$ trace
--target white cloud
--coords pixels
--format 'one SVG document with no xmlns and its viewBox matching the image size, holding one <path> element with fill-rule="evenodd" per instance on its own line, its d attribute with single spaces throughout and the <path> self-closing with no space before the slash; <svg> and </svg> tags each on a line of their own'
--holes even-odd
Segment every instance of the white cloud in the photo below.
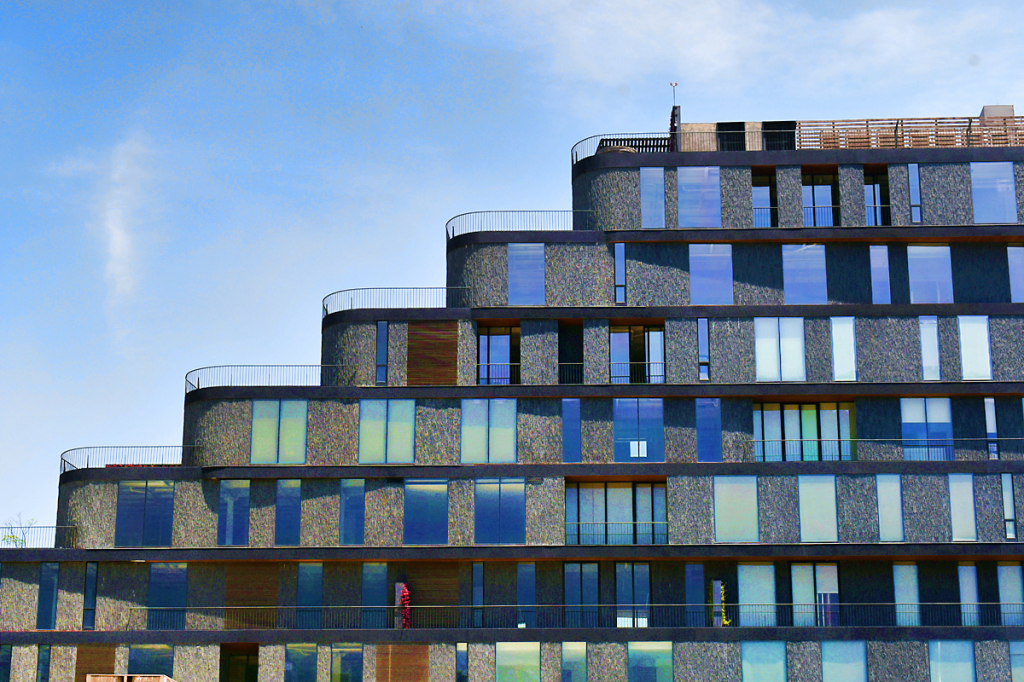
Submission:
<svg viewBox="0 0 1024 682">
<path fill-rule="evenodd" d="M 146 174 L 143 161 L 149 151 L 145 134 L 135 130 L 115 147 L 112 153 L 103 193 L 100 219 L 106 242 L 107 258 L 105 272 L 111 288 L 111 296 L 115 302 L 133 292 L 137 274 L 136 241 L 134 233 L 136 213 L 142 200 L 143 184 Z"/>
</svg>

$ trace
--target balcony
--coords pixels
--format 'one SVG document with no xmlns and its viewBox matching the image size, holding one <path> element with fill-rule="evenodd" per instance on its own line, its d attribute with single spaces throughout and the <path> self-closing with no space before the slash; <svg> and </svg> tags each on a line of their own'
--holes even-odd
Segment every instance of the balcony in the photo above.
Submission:
<svg viewBox="0 0 1024 682">
<path fill-rule="evenodd" d="M 777 227 L 779 223 L 778 212 L 778 207 L 755 207 L 753 210 L 752 222 L 754 228 L 766 228 Z"/>
<path fill-rule="evenodd" d="M 556 231 L 595 230 L 594 211 L 582 210 L 531 210 L 529 211 L 488 211 L 464 213 L 451 218 L 446 224 L 446 238 L 450 239 L 465 234 L 476 232 Z"/>
<path fill-rule="evenodd" d="M 325 317 L 336 312 L 359 309 L 451 308 L 461 308 L 469 306 L 469 287 L 400 287 L 398 288 L 362 288 L 341 290 L 330 294 L 322 300 L 322 316 Z"/>
<path fill-rule="evenodd" d="M 840 224 L 840 206 L 803 206 L 803 219 L 805 227 L 832 227 Z"/>
<path fill-rule="evenodd" d="M 561 385 L 580 385 L 584 383 L 584 363 L 559 363 L 558 368 L 559 376 L 558 383 Z"/>
<path fill-rule="evenodd" d="M 0 527 L 0 549 L 24 549 L 75 548 L 77 544 L 77 526 L 20 526 L 6 525 Z"/>
<path fill-rule="evenodd" d="M 477 365 L 477 385 L 518 385 L 521 383 L 520 374 L 521 363 L 488 363 Z"/>
<path fill-rule="evenodd" d="M 359 383 L 358 367 L 354 365 L 233 365 L 229 366 L 213 366 L 195 369 L 188 372 L 185 377 L 185 393 L 204 388 L 216 387 L 279 386 L 333 386 L 376 385 L 375 377 L 367 376 L 364 383 Z"/>
<path fill-rule="evenodd" d="M 867 204 L 865 207 L 865 226 L 871 227 L 876 226 L 888 226 L 892 225 L 891 218 L 891 206 L 888 204 Z"/>
<path fill-rule="evenodd" d="M 880 458 L 873 453 L 884 451 L 901 454 L 903 461 L 954 461 L 957 450 L 981 453 L 988 459 L 999 459 L 1000 451 L 1017 453 L 1024 450 L 1024 438 L 980 438 L 872 439 L 854 438 L 850 439 L 753 439 L 754 459 L 760 462 L 794 462 L 876 460 Z"/>
<path fill-rule="evenodd" d="M 190 453 L 195 446 L 108 446 L 106 447 L 86 447 L 70 449 L 61 454 L 61 473 L 78 469 L 117 467 L 135 467 L 178 466 L 182 464 L 184 455 Z"/>
<path fill-rule="evenodd" d="M 565 522 L 566 545 L 661 545 L 668 544 L 668 523 L 663 521 L 649 522 Z"/>
<path fill-rule="evenodd" d="M 666 364 L 662 362 L 610 362 L 610 384 L 664 384 Z"/>
</svg>

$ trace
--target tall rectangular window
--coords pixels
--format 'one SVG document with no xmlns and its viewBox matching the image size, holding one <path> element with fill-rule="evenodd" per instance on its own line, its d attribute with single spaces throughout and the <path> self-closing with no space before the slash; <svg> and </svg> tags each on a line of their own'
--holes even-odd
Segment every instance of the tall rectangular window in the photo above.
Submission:
<svg viewBox="0 0 1024 682">
<path fill-rule="evenodd" d="M 664 433 L 663 402 L 662 398 L 615 398 L 613 402 L 613 421 L 614 455 L 615 461 L 625 463 L 641 461 L 650 462 L 664 462 Z"/>
<path fill-rule="evenodd" d="M 11 682 L 12 652 L 13 647 L 9 644 L 0 644 L 0 682 Z"/>
<path fill-rule="evenodd" d="M 960 600 L 961 624 L 967 627 L 980 625 L 980 613 L 977 578 L 977 570 L 975 564 L 971 562 L 959 562 L 958 567 L 958 580 Z"/>
<path fill-rule="evenodd" d="M 994 398 L 989 397 L 984 399 L 984 403 L 986 424 L 986 433 L 989 456 L 990 460 L 999 460 L 998 439 L 998 433 Z"/>
<path fill-rule="evenodd" d="M 248 546 L 249 525 L 250 482 L 246 480 L 221 480 L 219 484 L 218 527 L 218 545 L 225 546 Z"/>
<path fill-rule="evenodd" d="M 301 523 L 301 480 L 297 479 L 283 480 L 277 480 L 275 511 L 275 546 L 296 546 L 300 545 Z"/>
<path fill-rule="evenodd" d="M 690 305 L 730 305 L 734 303 L 732 256 L 731 244 L 698 244 L 690 243 L 689 250 Z"/>
<path fill-rule="evenodd" d="M 665 333 L 663 325 L 613 325 L 609 327 L 610 373 L 610 381 L 614 384 L 637 383 L 665 383 Z"/>
<path fill-rule="evenodd" d="M 939 354 L 939 346 L 937 320 L 937 316 L 919 316 L 919 323 L 922 364 L 922 379 L 926 381 L 938 381 L 941 377 Z"/>
<path fill-rule="evenodd" d="M 874 173 L 869 172 L 865 169 L 864 185 L 865 221 L 865 226 L 886 226 L 891 225 L 891 214 L 888 179 L 888 175 L 886 171 Z"/>
<path fill-rule="evenodd" d="M 715 476 L 713 480 L 714 498 L 715 542 L 759 542 L 757 482 L 756 476 Z"/>
<path fill-rule="evenodd" d="M 709 167 L 677 167 L 678 207 L 678 224 L 679 228 L 722 227 L 720 168 L 716 166 Z"/>
<path fill-rule="evenodd" d="M 904 460 L 953 461 L 953 448 L 950 400 L 946 398 L 900 398 Z"/>
<path fill-rule="evenodd" d="M 802 179 L 802 191 L 804 226 L 832 226 L 840 224 L 838 178 L 836 174 L 803 174 Z"/>
<path fill-rule="evenodd" d="M 888 245 L 870 245 L 869 252 L 872 292 L 872 304 L 891 304 L 891 298 L 888 253 Z"/>
<path fill-rule="evenodd" d="M 902 542 L 904 538 L 904 527 L 903 520 L 901 478 L 899 474 L 878 474 L 876 478 L 878 509 L 879 535 L 881 542 Z"/>
<path fill-rule="evenodd" d="M 463 399 L 461 403 L 461 463 L 515 463 L 517 459 L 517 406 L 516 399 Z"/>
<path fill-rule="evenodd" d="M 613 244 L 614 276 L 614 292 L 616 305 L 624 305 L 627 303 L 626 290 L 626 271 L 625 244 L 621 242 Z"/>
<path fill-rule="evenodd" d="M 97 573 L 98 566 L 97 562 L 87 562 L 85 569 L 85 580 L 83 598 L 83 613 L 82 630 L 90 631 L 95 629 L 95 616 L 97 597 Z"/>
<path fill-rule="evenodd" d="M 856 459 L 855 403 L 786 404 L 770 403 L 753 403 L 755 458 L 759 461 L 848 461 Z"/>
<path fill-rule="evenodd" d="M 37 648 L 36 677 L 36 682 L 49 682 L 50 678 L 51 648 L 50 644 L 39 644 Z"/>
<path fill-rule="evenodd" d="M 641 228 L 665 228 L 665 181 L 664 168 L 645 168 L 641 167 L 640 172 Z"/>
<path fill-rule="evenodd" d="M 566 529 L 566 545 L 585 544 L 598 545 L 611 544 L 664 544 L 668 543 L 665 495 L 666 483 L 630 482 L 566 482 L 565 487 Z"/>
<path fill-rule="evenodd" d="M 1022 570 L 1019 562 L 998 562 L 997 567 L 997 577 L 999 593 L 1001 620 L 1003 626 L 1024 626 L 1024 585 L 1022 585 Z"/>
<path fill-rule="evenodd" d="M 1018 223 L 1013 162 L 972 162 L 970 166 L 972 186 L 972 194 L 975 224 L 1005 224 Z"/>
<path fill-rule="evenodd" d="M 963 380 L 992 380 L 991 366 L 988 316 L 982 315 L 958 315 L 960 345 Z"/>
<path fill-rule="evenodd" d="M 1007 245 L 1008 268 L 1010 281 L 1011 299 L 1011 303 L 1024 302 L 1024 245 Z"/>
<path fill-rule="evenodd" d="M 973 474 L 948 474 L 952 531 L 952 540 L 957 541 L 977 541 L 976 527 Z"/>
<path fill-rule="evenodd" d="M 855 318 L 851 317 L 831 317 L 832 343 L 833 381 L 856 381 L 857 377 Z"/>
<path fill-rule="evenodd" d="M 770 318 L 754 317 L 756 381 L 806 381 L 804 337 L 804 321 L 802 317 Z"/>
<path fill-rule="evenodd" d="M 698 381 L 710 381 L 710 361 L 709 338 L 709 322 L 708 318 L 698 318 Z"/>
<path fill-rule="evenodd" d="M 290 400 L 278 401 L 254 400 L 252 410 L 251 453 L 250 462 L 256 464 L 304 464 L 306 457 L 307 405 L 306 400 Z"/>
<path fill-rule="evenodd" d="M 174 646 L 167 644 L 134 644 L 129 647 L 128 658 L 128 675 L 165 675 L 169 677 L 173 674 Z"/>
<path fill-rule="evenodd" d="M 415 424 L 415 400 L 361 400 L 359 406 L 359 446 L 358 461 L 363 464 L 405 464 L 414 462 Z"/>
<path fill-rule="evenodd" d="M 908 165 L 908 173 L 911 215 L 911 224 L 922 224 L 922 206 L 920 189 L 919 166 L 916 162 Z"/>
<path fill-rule="evenodd" d="M 721 398 L 696 398 L 697 453 L 698 462 L 722 462 L 722 454 Z"/>
<path fill-rule="evenodd" d="M 475 544 L 525 544 L 525 478 L 482 478 L 475 481 Z"/>
<path fill-rule="evenodd" d="M 509 243 L 508 248 L 508 306 L 545 305 L 545 247 L 544 243 L 515 244 Z"/>
<path fill-rule="evenodd" d="M 769 563 L 740 563 L 737 567 L 737 597 L 740 604 L 739 613 L 739 625 L 745 627 L 753 626 L 766 627 L 773 627 L 777 626 L 776 615 L 775 567 Z"/>
<path fill-rule="evenodd" d="M 778 211 L 777 188 L 775 168 L 767 169 L 752 169 L 752 189 L 753 227 L 758 228 L 778 227 Z"/>
<path fill-rule="evenodd" d="M 150 563 L 147 630 L 185 630 L 185 612 L 187 592 L 187 563 Z"/>
<path fill-rule="evenodd" d="M 317 676 L 317 645 L 313 643 L 287 643 L 285 649 L 284 682 L 316 682 Z"/>
<path fill-rule="evenodd" d="M 297 567 L 296 627 L 300 629 L 320 629 L 322 625 L 323 587 L 323 565 L 319 562 L 300 562 Z"/>
<path fill-rule="evenodd" d="M 814 627 L 829 627 L 839 625 L 839 592 L 837 563 L 802 564 L 794 563 L 791 567 L 791 579 L 794 607 L 793 624 L 797 626 Z"/>
<path fill-rule="evenodd" d="M 1016 529 L 1014 485 L 1013 485 L 1012 474 L 1004 473 L 1001 476 L 1001 487 L 1004 517 L 1005 536 L 1007 540 L 1013 540 L 1017 539 Z"/>
<path fill-rule="evenodd" d="M 868 682 L 868 678 L 866 654 L 866 643 L 862 641 L 822 641 L 821 646 L 822 668 L 822 682 Z"/>
<path fill-rule="evenodd" d="M 363 563 L 362 570 L 361 605 L 362 605 L 361 624 L 364 629 L 378 629 L 388 627 L 387 609 L 388 603 L 388 580 L 386 563 Z M 392 621 L 391 626 L 395 625 Z"/>
<path fill-rule="evenodd" d="M 561 676 L 562 682 L 587 682 L 587 642 L 563 642 L 561 649 L 562 653 Z"/>
<path fill-rule="evenodd" d="M 448 537 L 448 479 L 407 479 L 405 483 L 404 498 L 404 545 L 446 545 Z"/>
<path fill-rule="evenodd" d="M 1024 682 L 1024 642 L 1016 641 L 1009 643 L 1010 662 L 1011 672 L 1011 682 Z"/>
<path fill-rule="evenodd" d="M 741 646 L 741 666 L 742 682 L 787 682 L 786 651 L 786 642 L 764 642 L 742 641 Z"/>
<path fill-rule="evenodd" d="M 517 628 L 537 628 L 536 609 L 537 600 L 536 595 L 536 577 L 535 562 L 518 562 L 517 567 L 517 579 L 516 583 L 517 601 Z"/>
<path fill-rule="evenodd" d="M 703 563 L 686 563 L 684 572 L 685 582 L 686 618 L 685 625 L 689 627 L 705 627 L 708 623 L 707 604 L 713 603 L 714 599 L 709 599 L 708 591 L 705 580 L 704 567 Z"/>
<path fill-rule="evenodd" d="M 673 649 L 672 642 L 627 642 L 627 651 L 628 682 L 672 682 L 674 678 L 673 655 Z"/>
<path fill-rule="evenodd" d="M 60 564 L 56 562 L 45 562 L 40 564 L 37 615 L 36 630 L 53 630 L 56 626 L 56 616 L 59 572 Z"/>
<path fill-rule="evenodd" d="M 504 681 L 527 682 L 540 682 L 540 644 L 536 642 L 497 642 L 495 646 L 495 675 L 494 679 L 498 682 Z"/>
<path fill-rule="evenodd" d="M 597 562 L 580 563 L 568 562 L 563 565 L 564 574 L 563 583 L 564 590 L 565 622 L 565 627 L 597 627 L 599 623 L 598 615 L 600 601 L 599 597 L 598 566 Z"/>
<path fill-rule="evenodd" d="M 119 481 L 118 486 L 118 493 L 115 529 L 115 547 L 155 547 L 171 545 L 173 521 L 174 481 Z"/>
<path fill-rule="evenodd" d="M 834 475 L 802 475 L 798 477 L 801 542 L 837 542 L 837 528 L 835 479 Z"/>
<path fill-rule="evenodd" d="M 362 644 L 356 643 L 336 643 L 331 645 L 331 673 L 330 682 L 363 682 L 363 651 Z M 468 682 L 468 679 L 462 682 Z"/>
<path fill-rule="evenodd" d="M 562 430 L 562 458 L 564 463 L 578 463 L 582 461 L 582 440 L 581 405 L 579 398 L 567 398 L 561 400 Z"/>
<path fill-rule="evenodd" d="M 931 681 L 936 682 L 975 682 L 974 647 L 974 641 L 967 641 L 931 640 L 929 644 L 929 662 Z"/>
<path fill-rule="evenodd" d="M 903 627 L 919 626 L 921 622 L 920 615 L 920 603 L 918 581 L 918 571 L 915 563 L 908 563 L 898 562 L 893 565 L 894 594 L 896 613 L 896 625 Z"/>
<path fill-rule="evenodd" d="M 484 563 L 475 561 L 472 565 L 472 594 L 473 616 L 473 627 L 483 627 L 484 587 Z"/>
<path fill-rule="evenodd" d="M 910 302 L 914 304 L 919 303 L 954 303 L 950 251 L 948 245 L 907 245 L 910 292 Z"/>
<path fill-rule="evenodd" d="M 379 386 L 387 386 L 388 352 L 388 321 L 378 321 L 376 324 L 376 343 L 375 354 L 376 358 L 375 367 L 375 383 Z"/>
<path fill-rule="evenodd" d="M 340 484 L 339 519 L 339 544 L 344 545 L 364 545 L 365 505 L 365 481 L 361 479 L 341 479 Z"/>
<path fill-rule="evenodd" d="M 456 643 L 455 670 L 455 682 L 469 682 L 468 647 L 468 643 L 461 643 Z"/>
<path fill-rule="evenodd" d="M 828 304 L 825 248 L 823 244 L 783 244 L 782 248 L 784 293 L 785 304 Z"/>
</svg>

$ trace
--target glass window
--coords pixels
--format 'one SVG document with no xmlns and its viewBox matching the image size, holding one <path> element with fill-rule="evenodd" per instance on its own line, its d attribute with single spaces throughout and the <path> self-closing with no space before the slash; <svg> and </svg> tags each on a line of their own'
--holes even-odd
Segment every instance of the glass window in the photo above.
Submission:
<svg viewBox="0 0 1024 682">
<path fill-rule="evenodd" d="M 868 682 L 866 654 L 866 644 L 862 641 L 823 641 L 821 645 L 822 667 L 822 682 Z"/>
<path fill-rule="evenodd" d="M 856 381 L 856 358 L 855 317 L 833 317 L 831 321 L 832 339 L 833 381 Z"/>
<path fill-rule="evenodd" d="M 800 475 L 798 480 L 801 538 L 801 542 L 837 542 L 837 528 L 835 479 L 834 475 Z"/>
<path fill-rule="evenodd" d="M 893 565 L 894 592 L 896 605 L 896 622 L 898 626 L 908 627 L 920 625 L 920 609 L 917 566 L 913 563 L 902 563 L 898 562 Z"/>
<path fill-rule="evenodd" d="M 1011 674 L 1012 677 L 1011 682 L 1024 682 L 1024 642 L 1009 642 Z"/>
<path fill-rule="evenodd" d="M 690 292 L 690 304 L 695 305 L 730 305 L 734 303 L 732 253 L 730 244 L 691 244 L 689 246 Z"/>
<path fill-rule="evenodd" d="M 950 248 L 944 245 L 908 245 L 907 249 L 911 303 L 954 303 L 951 271 Z"/>
<path fill-rule="evenodd" d="M 468 643 L 461 642 L 456 644 L 455 673 L 455 682 L 469 682 L 468 649 Z"/>
<path fill-rule="evenodd" d="M 512 306 L 545 305 L 545 247 L 543 243 L 532 243 L 530 244 L 508 244 L 508 304 Z"/>
<path fill-rule="evenodd" d="M 740 563 L 737 567 L 737 596 L 739 603 L 739 625 L 745 627 L 755 626 L 760 627 L 776 627 L 776 617 L 775 567 L 769 563 L 760 563 L 754 564 Z"/>
<path fill-rule="evenodd" d="M 356 643 L 337 643 L 331 645 L 331 673 L 330 682 L 363 682 L 363 651 L 362 644 Z"/>
<path fill-rule="evenodd" d="M 667 526 L 664 483 L 631 482 L 566 482 L 565 487 L 566 519 L 566 544 L 667 544 Z"/>
<path fill-rule="evenodd" d="M 643 642 L 627 642 L 628 678 L 629 682 L 672 682 L 674 673 L 673 663 L 672 642 Z"/>
<path fill-rule="evenodd" d="M 627 301 L 626 296 L 626 270 L 625 247 L 624 243 L 619 242 L 613 245 L 614 257 L 614 279 L 615 305 L 625 305 Z"/>
<path fill-rule="evenodd" d="M 1024 246 L 1020 245 L 1009 245 L 1007 249 L 1011 296 L 1011 302 L 1024 302 Z"/>
<path fill-rule="evenodd" d="M 497 642 L 495 646 L 495 682 L 540 682 L 540 644 L 536 642 Z"/>
<path fill-rule="evenodd" d="M 561 682 L 587 682 L 587 646 L 586 642 L 562 642 L 562 649 Z"/>
<path fill-rule="evenodd" d="M 974 641 L 934 641 L 929 641 L 929 659 L 931 682 L 975 682 L 974 653 Z"/>
<path fill-rule="evenodd" d="M 482 478 L 475 481 L 475 544 L 525 544 L 525 478 Z"/>
<path fill-rule="evenodd" d="M 986 424 L 986 435 L 988 442 L 989 460 L 999 460 L 998 439 L 998 433 L 995 408 L 994 398 L 986 397 L 984 401 Z"/>
<path fill-rule="evenodd" d="M 536 628 L 536 577 L 535 564 L 531 562 L 518 562 L 517 567 L 517 581 L 516 585 L 517 595 L 517 628 Z"/>
<path fill-rule="evenodd" d="M 277 480 L 275 515 L 275 546 L 296 546 L 300 544 L 301 522 L 301 479 Z"/>
<path fill-rule="evenodd" d="M 720 171 L 719 167 L 677 167 L 678 202 L 678 222 L 680 228 L 697 227 L 722 227 L 721 206 Z"/>
<path fill-rule="evenodd" d="M 865 212 L 865 226 L 886 226 L 891 225 L 891 216 L 888 180 L 888 172 L 871 173 L 865 171 L 864 186 Z"/>
<path fill-rule="evenodd" d="M 612 325 L 609 330 L 610 364 L 610 381 L 614 384 L 637 383 L 665 383 L 665 360 L 664 327 L 640 325 L 628 326 Z"/>
<path fill-rule="evenodd" d="M 303 400 L 269 401 L 255 400 L 253 404 L 251 442 L 251 463 L 260 464 L 301 464 L 305 462 L 307 419 L 307 402 Z"/>
<path fill-rule="evenodd" d="M 966 316 L 958 316 L 960 345 L 962 368 L 962 379 L 967 380 L 991 380 L 992 376 L 991 371 L 988 317 L 983 315 L 974 315 Z"/>
<path fill-rule="evenodd" d="M 755 457 L 759 461 L 848 461 L 856 459 L 855 404 L 849 403 L 793 404 L 753 403 Z"/>
<path fill-rule="evenodd" d="M 803 318 L 794 317 L 786 318 L 754 318 L 756 381 L 806 381 L 804 353 L 804 325 Z"/>
<path fill-rule="evenodd" d="M 952 540 L 957 541 L 977 541 L 975 517 L 975 505 L 973 479 L 973 474 L 948 474 L 952 528 Z"/>
<path fill-rule="evenodd" d="M 520 347 L 521 329 L 517 326 L 506 327 L 490 326 L 479 326 L 477 340 L 478 363 L 477 368 L 477 384 L 482 385 L 516 385 L 520 383 Z"/>
<path fill-rule="evenodd" d="M 826 273 L 825 247 L 821 244 L 783 244 L 782 248 L 784 291 L 785 304 L 828 304 Z"/>
<path fill-rule="evenodd" d="M 793 624 L 797 626 L 812 627 L 831 627 L 839 625 L 839 602 L 838 565 L 833 563 L 803 564 L 793 563 L 791 567 L 791 583 L 794 605 Z"/>
<path fill-rule="evenodd" d="M 362 616 L 362 627 L 368 629 L 373 628 L 378 629 L 388 627 L 386 608 L 388 604 L 388 580 L 386 563 L 363 563 L 362 568 L 362 587 L 361 592 Z"/>
<path fill-rule="evenodd" d="M 975 224 L 1008 224 L 1017 222 L 1017 210 L 1013 162 L 972 162 L 970 166 L 971 170 L 972 194 Z"/>
<path fill-rule="evenodd" d="M 463 399 L 461 403 L 461 463 L 516 463 L 517 412 L 516 399 Z"/>
<path fill-rule="evenodd" d="M 759 542 L 757 490 L 757 478 L 753 476 L 715 476 L 713 482 L 714 492 L 715 536 L 716 542 Z"/>
<path fill-rule="evenodd" d="M 958 566 L 958 578 L 960 601 L 961 621 L 963 626 L 976 626 L 980 624 L 980 615 L 976 566 L 970 562 L 960 562 Z"/>
<path fill-rule="evenodd" d="M 696 398 L 697 453 L 698 462 L 722 462 L 722 455 L 721 398 Z"/>
<path fill-rule="evenodd" d="M 50 644 L 40 644 L 37 647 L 36 682 L 49 682 L 50 676 L 50 670 L 51 648 Z"/>
<path fill-rule="evenodd" d="M 1022 585 L 1022 571 L 1020 563 L 1010 562 L 998 562 L 997 567 L 997 577 L 999 593 L 1001 620 L 1003 626 L 1024 626 L 1024 585 Z"/>
<path fill-rule="evenodd" d="M 1016 540 L 1015 505 L 1014 487 L 1011 473 L 1003 473 L 1001 476 L 1001 482 L 1004 518 L 1005 536 L 1007 540 Z"/>
<path fill-rule="evenodd" d="M 249 530 L 249 504 L 250 482 L 246 480 L 221 480 L 219 484 L 218 529 L 218 545 L 227 546 L 247 546 Z"/>
<path fill-rule="evenodd" d="M 376 360 L 375 381 L 376 385 L 381 386 L 387 385 L 388 332 L 388 321 L 378 321 L 376 324 Z"/>
<path fill-rule="evenodd" d="M 599 598 L 598 583 L 598 563 L 564 563 L 564 583 L 565 627 L 595 627 L 599 626 L 598 613 Z"/>
<path fill-rule="evenodd" d="M 664 462 L 664 435 L 663 400 L 659 398 L 615 398 L 613 402 L 614 457 L 616 462 L 635 462 L 639 460 L 650 462 Z"/>
<path fill-rule="evenodd" d="M 698 381 L 710 381 L 709 327 L 709 322 L 708 318 L 698 318 L 698 368 L 699 372 Z"/>
<path fill-rule="evenodd" d="M 129 647 L 128 658 L 128 675 L 165 675 L 169 677 L 173 674 L 173 666 L 174 654 L 172 645 L 164 644 L 134 644 Z"/>
<path fill-rule="evenodd" d="M 648 627 L 650 604 L 650 565 L 645 563 L 616 563 L 616 627 Z"/>
<path fill-rule="evenodd" d="M 687 607 L 685 627 L 704 627 L 708 624 L 706 604 L 717 600 L 709 599 L 707 585 L 705 581 L 704 567 L 702 563 L 685 563 L 685 594 Z"/>
<path fill-rule="evenodd" d="M 832 226 L 840 224 L 838 192 L 838 178 L 836 174 L 803 174 L 802 179 L 802 190 L 804 226 Z"/>
<path fill-rule="evenodd" d="M 11 682 L 12 649 L 12 645 L 8 644 L 0 645 L 0 682 Z"/>
<path fill-rule="evenodd" d="M 323 605 L 323 564 L 318 562 L 303 562 L 298 564 L 297 569 L 296 627 L 302 629 L 318 629 L 322 627 L 321 609 Z"/>
<path fill-rule="evenodd" d="M 911 220 L 912 224 L 918 224 L 922 223 L 922 215 L 919 173 L 919 167 L 917 163 L 912 163 L 908 165 L 908 174 L 911 212 Z"/>
<path fill-rule="evenodd" d="M 870 245 L 869 251 L 872 291 L 872 304 L 891 304 L 891 295 L 889 273 L 888 250 L 887 245 Z"/>
<path fill-rule="evenodd" d="M 776 177 L 774 168 L 767 172 L 758 172 L 755 168 L 752 173 L 752 189 L 753 227 L 758 228 L 778 227 L 778 209 Z"/>
<path fill-rule="evenodd" d="M 40 563 L 36 630 L 53 630 L 56 626 L 56 614 L 58 590 L 59 563 L 53 562 Z"/>
<path fill-rule="evenodd" d="M 472 600 L 473 608 L 473 627 L 482 627 L 483 623 L 484 589 L 484 564 L 481 562 L 474 562 L 472 566 Z"/>
<path fill-rule="evenodd" d="M 152 481 L 119 481 L 118 486 L 118 494 L 115 530 L 115 547 L 171 546 L 173 519 L 174 481 Z"/>
<path fill-rule="evenodd" d="M 405 484 L 404 513 L 404 532 L 403 545 L 447 545 L 448 529 L 448 479 L 406 479 Z"/>
<path fill-rule="evenodd" d="M 359 410 L 359 462 L 367 464 L 388 463 L 386 464 L 409 463 L 414 462 L 414 450 L 415 400 L 361 400 Z"/>
<path fill-rule="evenodd" d="M 900 474 L 878 474 L 876 480 L 878 507 L 879 530 L 880 542 L 902 542 L 904 538 L 901 480 Z"/>
<path fill-rule="evenodd" d="M 147 630 L 183 630 L 185 626 L 185 612 L 187 589 L 187 563 L 151 563 L 149 578 L 148 621 Z"/>
<path fill-rule="evenodd" d="M 563 463 L 578 463 L 582 461 L 581 403 L 579 398 L 567 398 L 561 400 L 562 414 L 562 449 Z"/>
<path fill-rule="evenodd" d="M 665 189 L 664 168 L 640 168 L 641 222 L 641 228 L 665 228 Z"/>
<path fill-rule="evenodd" d="M 284 682 L 316 682 L 317 676 L 317 647 L 315 643 L 287 643 L 285 649 Z"/>
<path fill-rule="evenodd" d="M 339 522 L 339 542 L 343 545 L 362 545 L 364 541 L 365 499 L 365 484 L 363 479 L 341 479 L 340 485 Z"/>
<path fill-rule="evenodd" d="M 742 641 L 741 646 L 741 660 L 742 682 L 786 682 L 787 678 L 786 659 L 786 642 L 758 642 Z"/>
<path fill-rule="evenodd" d="M 919 316 L 919 323 L 921 345 L 922 367 L 922 378 L 926 381 L 940 381 L 939 343 L 938 339 L 937 316 Z"/>
<path fill-rule="evenodd" d="M 95 617 L 97 588 L 97 562 L 86 562 L 83 607 L 83 620 L 82 629 L 87 631 L 95 629 Z"/>
<path fill-rule="evenodd" d="M 948 398 L 902 398 L 900 402 L 901 406 L 903 449 L 905 460 L 953 461 L 953 448 L 950 401 Z"/>
</svg>

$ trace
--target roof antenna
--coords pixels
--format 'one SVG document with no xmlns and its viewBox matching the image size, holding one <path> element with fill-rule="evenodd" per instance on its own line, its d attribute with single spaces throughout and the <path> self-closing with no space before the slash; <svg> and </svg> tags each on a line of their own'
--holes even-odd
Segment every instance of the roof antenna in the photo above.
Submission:
<svg viewBox="0 0 1024 682">
<path fill-rule="evenodd" d="M 672 87 L 673 99 L 673 107 L 677 106 L 676 105 L 676 88 L 678 84 L 678 82 L 670 82 L 670 86 Z"/>
</svg>

